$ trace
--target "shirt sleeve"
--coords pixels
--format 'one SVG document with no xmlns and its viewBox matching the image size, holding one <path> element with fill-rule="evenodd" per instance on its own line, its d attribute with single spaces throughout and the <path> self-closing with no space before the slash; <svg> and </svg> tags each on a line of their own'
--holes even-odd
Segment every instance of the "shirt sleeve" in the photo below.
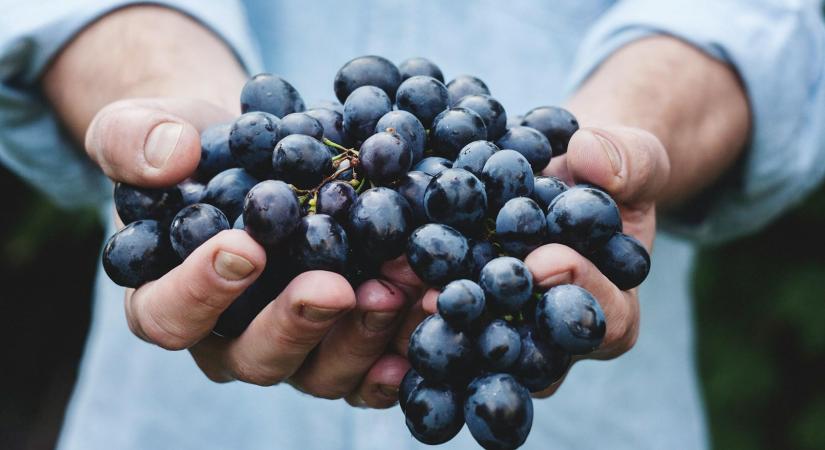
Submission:
<svg viewBox="0 0 825 450">
<path fill-rule="evenodd" d="M 700 196 L 700 201 L 688 206 L 694 214 L 675 213 L 660 218 L 662 228 L 704 243 L 717 242 L 755 231 L 801 200 L 819 184 L 825 175 L 825 30 L 822 19 L 822 1 L 797 0 L 626 0 L 615 4 L 589 31 L 583 42 L 568 88 L 572 91 L 583 82 L 602 61 L 619 48 L 638 39 L 657 34 L 672 35 L 693 45 L 713 57 L 730 64 L 736 69 L 746 89 L 752 114 L 752 127 L 749 147 L 739 164 L 714 188 Z"/>
<path fill-rule="evenodd" d="M 100 171 L 70 139 L 47 101 L 40 92 L 39 83 L 44 71 L 50 62 L 69 41 L 85 27 L 107 13 L 132 4 L 153 4 L 173 8 L 190 16 L 210 29 L 226 42 L 249 72 L 260 70 L 259 54 L 249 31 L 243 6 L 238 0 L 176 0 L 145 2 L 117 0 L 46 0 L 34 2 L 12 1 L 2 0 L 0 4 L 3 9 L 0 19 L 0 162 L 22 178 L 48 195 L 60 206 L 71 207 L 98 205 L 111 194 L 111 186 Z"/>
</svg>

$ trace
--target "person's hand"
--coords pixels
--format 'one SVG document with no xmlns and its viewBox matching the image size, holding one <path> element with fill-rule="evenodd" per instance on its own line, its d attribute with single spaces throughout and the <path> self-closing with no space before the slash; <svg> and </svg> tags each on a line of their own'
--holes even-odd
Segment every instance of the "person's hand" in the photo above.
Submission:
<svg viewBox="0 0 825 450">
<path fill-rule="evenodd" d="M 405 359 L 384 353 L 407 307 L 407 298 L 420 296 L 413 287 L 403 285 L 403 278 L 393 285 L 394 270 L 388 273 L 390 281 L 368 281 L 354 290 L 341 275 L 317 270 L 299 275 L 254 320 L 240 337 L 229 340 L 212 335 L 211 331 L 220 315 L 261 273 L 266 263 L 265 250 L 242 230 L 226 230 L 198 248 L 181 264 L 159 279 L 126 292 L 125 307 L 129 327 L 138 337 L 169 350 L 188 349 L 205 375 L 215 382 L 238 380 L 263 386 L 286 381 L 308 394 L 328 398 L 347 397 L 351 403 L 363 406 L 388 407 L 396 401 L 395 389 L 409 366 Z M 232 119 L 232 114 L 208 102 L 186 99 L 126 99 L 110 104 L 96 114 L 86 134 L 85 146 L 89 155 L 111 179 L 139 186 L 156 187 L 173 185 L 191 175 L 198 164 L 200 153 L 199 131 L 210 125 Z"/>
</svg>

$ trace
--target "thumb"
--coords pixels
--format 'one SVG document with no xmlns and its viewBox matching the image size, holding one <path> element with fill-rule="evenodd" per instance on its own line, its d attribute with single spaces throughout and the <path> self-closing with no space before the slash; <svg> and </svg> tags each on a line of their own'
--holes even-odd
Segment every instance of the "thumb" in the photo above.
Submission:
<svg viewBox="0 0 825 450">
<path fill-rule="evenodd" d="M 669 180 L 670 165 L 668 156 L 663 145 L 653 134 L 637 128 L 623 127 L 606 127 L 604 128 L 583 128 L 574 134 L 569 144 L 567 156 L 567 166 L 573 180 L 578 183 L 591 183 L 606 189 L 618 202 L 630 205 L 653 202 Z"/>
<path fill-rule="evenodd" d="M 231 120 L 230 113 L 208 102 L 190 99 L 159 98 L 155 99 L 131 99 L 119 101 L 106 106 L 98 112 L 87 129 L 85 143 L 87 153 L 111 179 L 145 187 L 158 187 L 171 185 L 183 180 L 194 172 L 200 159 L 200 140 L 199 131 L 214 123 Z"/>
</svg>

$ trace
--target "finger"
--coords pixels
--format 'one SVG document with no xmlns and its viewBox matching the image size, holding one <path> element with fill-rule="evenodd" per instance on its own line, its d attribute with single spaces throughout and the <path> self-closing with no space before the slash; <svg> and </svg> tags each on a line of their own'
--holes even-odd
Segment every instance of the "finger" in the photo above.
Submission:
<svg viewBox="0 0 825 450">
<path fill-rule="evenodd" d="M 394 405 L 398 400 L 399 385 L 410 366 L 406 359 L 397 355 L 386 354 L 373 365 L 365 377 L 363 381 L 353 393 L 346 397 L 347 402 L 353 406 L 375 408 L 388 408 Z"/>
<path fill-rule="evenodd" d="M 355 389 L 364 375 L 385 351 L 399 322 L 399 316 L 406 303 L 406 297 L 398 288 L 384 281 L 371 280 L 362 284 L 356 291 L 356 308 L 337 323 L 295 375 L 289 381 L 301 390 L 317 397 L 330 398 L 341 398 Z"/>
<path fill-rule="evenodd" d="M 566 154 L 552 158 L 549 164 L 542 171 L 542 175 L 547 176 L 552 176 L 558 178 L 565 183 L 569 185 L 575 184 L 571 177 L 567 165 L 567 159 Z"/>
<path fill-rule="evenodd" d="M 227 343 L 223 356 L 223 366 L 232 378 L 259 385 L 274 385 L 286 379 L 296 372 L 308 355 L 343 315 L 354 308 L 356 304 L 355 294 L 347 281 L 341 275 L 324 271 L 310 271 L 298 275 L 276 299 L 260 312 L 241 336 Z"/>
<path fill-rule="evenodd" d="M 405 254 L 386 262 L 381 267 L 381 274 L 390 282 L 404 291 L 408 299 L 418 299 L 425 288 L 425 284 L 415 273 L 410 267 Z"/>
<path fill-rule="evenodd" d="M 141 186 L 154 187 L 168 186 L 181 181 L 193 173 L 200 159 L 200 143 L 199 130 L 215 123 L 230 120 L 231 116 L 228 112 L 205 101 L 182 99 L 129 99 L 110 104 L 97 113 L 90 125 L 86 134 L 85 146 L 88 154 L 111 179 Z"/>
<path fill-rule="evenodd" d="M 159 279 L 146 284 L 127 296 L 125 306 L 128 321 L 133 332 L 144 339 L 167 349 L 182 349 L 191 346 L 209 333 L 221 313 L 258 277 L 267 262 L 263 248 L 244 232 L 239 230 L 226 230 L 213 237 L 199 247 L 180 265 Z"/>
<path fill-rule="evenodd" d="M 633 346 L 638 335 L 639 309 L 636 289 L 626 292 L 622 291 L 607 279 L 591 262 L 570 248 L 559 244 L 548 244 L 537 249 L 527 256 L 525 263 L 531 271 L 534 279 L 534 284 L 539 290 L 544 291 L 561 284 L 576 284 L 591 293 L 598 301 L 604 313 L 606 322 L 606 331 L 602 344 L 598 350 L 587 357 L 598 358 L 612 358 L 625 352 Z"/>
<path fill-rule="evenodd" d="M 422 298 L 412 304 L 406 314 L 394 337 L 391 348 L 400 355 L 406 356 L 409 344 L 409 340 L 411 335 L 420 322 L 432 314 L 424 308 L 424 300 Z M 428 303 L 435 304 L 434 300 L 428 300 Z"/>
<path fill-rule="evenodd" d="M 594 184 L 607 190 L 618 202 L 628 204 L 652 202 L 665 186 L 670 175 L 670 166 L 668 156 L 661 142 L 653 135 L 643 130 L 626 127 L 608 127 L 604 128 L 583 128 L 576 132 L 570 141 L 566 155 L 568 169 L 573 180 L 578 183 L 585 182 Z"/>
</svg>

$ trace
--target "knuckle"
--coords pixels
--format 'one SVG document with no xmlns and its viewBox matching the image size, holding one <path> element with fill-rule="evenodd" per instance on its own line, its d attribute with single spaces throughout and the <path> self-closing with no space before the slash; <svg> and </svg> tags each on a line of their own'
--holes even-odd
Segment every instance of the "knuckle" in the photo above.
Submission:
<svg viewBox="0 0 825 450">
<path fill-rule="evenodd" d="M 345 397 L 351 392 L 343 387 L 341 383 L 333 383 L 314 378 L 309 378 L 296 385 L 301 391 L 315 397 L 333 400 L 340 399 Z"/>
<path fill-rule="evenodd" d="M 272 386 L 281 383 L 285 378 L 284 371 L 277 368 L 265 368 L 260 365 L 254 364 L 244 361 L 236 361 L 233 365 L 233 370 L 234 378 L 243 382 L 260 386 Z"/>
<path fill-rule="evenodd" d="M 144 319 L 139 321 L 138 327 L 142 330 L 147 340 L 164 349 L 173 351 L 186 349 L 193 344 L 192 340 L 178 327 L 174 325 L 168 320 L 156 316 L 152 309 L 148 309 L 144 315 Z"/>
</svg>

